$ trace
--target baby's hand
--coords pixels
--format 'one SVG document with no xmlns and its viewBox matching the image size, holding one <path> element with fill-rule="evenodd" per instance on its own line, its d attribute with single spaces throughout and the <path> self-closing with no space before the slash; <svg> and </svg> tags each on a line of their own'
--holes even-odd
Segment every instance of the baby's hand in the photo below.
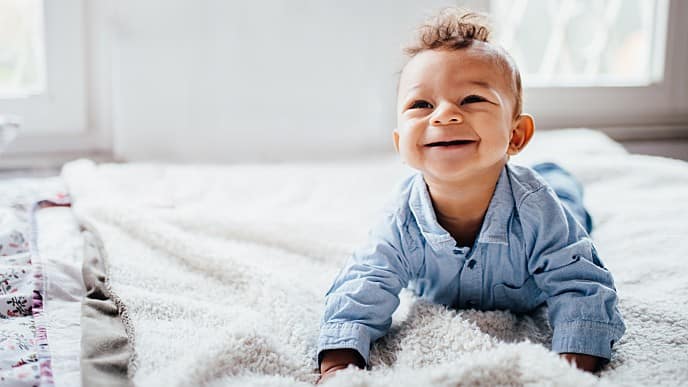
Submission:
<svg viewBox="0 0 688 387">
<path fill-rule="evenodd" d="M 322 383 L 331 377 L 338 371 L 345 369 L 352 363 L 362 369 L 365 365 L 363 360 L 356 350 L 348 349 L 338 349 L 336 350 L 330 350 L 324 351 L 320 368 L 321 374 L 316 384 L 320 384 Z"/>
<path fill-rule="evenodd" d="M 560 356 L 565 359 L 570 363 L 575 364 L 577 368 L 589 372 L 595 372 L 600 364 L 600 358 L 591 355 L 572 353 L 561 353 Z"/>
<path fill-rule="evenodd" d="M 330 378 L 334 376 L 337 371 L 345 369 L 349 366 L 347 365 L 341 365 L 343 366 L 338 366 L 332 367 L 326 370 L 322 371 L 316 383 L 317 384 L 321 384 L 328 380 Z"/>
</svg>

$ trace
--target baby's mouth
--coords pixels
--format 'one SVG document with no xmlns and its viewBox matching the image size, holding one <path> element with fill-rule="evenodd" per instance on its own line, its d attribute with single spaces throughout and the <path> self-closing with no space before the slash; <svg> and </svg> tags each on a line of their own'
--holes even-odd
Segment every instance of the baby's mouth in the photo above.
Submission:
<svg viewBox="0 0 688 387">
<path fill-rule="evenodd" d="M 429 143 L 424 146 L 428 147 L 444 147 L 469 144 L 475 142 L 475 140 L 453 140 L 451 141 L 442 141 Z"/>
</svg>

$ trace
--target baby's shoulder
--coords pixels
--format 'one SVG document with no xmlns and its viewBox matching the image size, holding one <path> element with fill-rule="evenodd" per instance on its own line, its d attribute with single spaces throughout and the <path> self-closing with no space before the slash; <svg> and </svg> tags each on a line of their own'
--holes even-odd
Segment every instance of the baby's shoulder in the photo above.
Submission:
<svg viewBox="0 0 688 387">
<path fill-rule="evenodd" d="M 548 189 L 548 185 L 540 175 L 536 171 L 529 167 L 515 164 L 507 164 L 507 169 L 509 173 L 511 188 L 517 207 L 520 207 L 527 197 L 536 197 L 540 200 L 546 200 L 552 196 Z"/>
<path fill-rule="evenodd" d="M 409 202 L 414 186 L 418 177 L 418 175 L 414 173 L 406 177 L 398 183 L 396 185 L 392 191 L 384 208 L 384 212 L 389 215 L 395 215 L 399 216 L 408 212 Z"/>
<path fill-rule="evenodd" d="M 405 178 L 397 184 L 388 197 L 387 202 L 382 208 L 376 219 L 372 228 L 372 235 L 376 238 L 380 237 L 387 242 L 390 242 L 402 251 L 413 251 L 418 245 L 418 237 L 420 231 L 413 218 L 409 203 L 409 199 L 412 195 L 416 178 L 416 174 Z"/>
<path fill-rule="evenodd" d="M 425 185 L 422 175 L 415 173 L 406 177 L 395 186 L 387 200 L 382 212 L 382 222 L 389 227 L 394 227 L 400 233 L 408 236 L 412 234 L 419 234 L 420 230 L 417 224 L 412 208 L 412 203 L 418 195 L 419 184 Z"/>
</svg>

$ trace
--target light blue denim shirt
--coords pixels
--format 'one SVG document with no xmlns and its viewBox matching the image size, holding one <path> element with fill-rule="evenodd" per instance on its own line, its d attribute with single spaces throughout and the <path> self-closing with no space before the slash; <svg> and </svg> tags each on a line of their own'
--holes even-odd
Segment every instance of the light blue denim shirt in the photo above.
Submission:
<svg viewBox="0 0 688 387">
<path fill-rule="evenodd" d="M 391 316 L 399 304 L 398 296 L 402 288 L 408 287 L 421 298 L 455 308 L 471 308 L 483 310 L 506 309 L 519 313 L 531 311 L 543 303 L 547 303 L 550 322 L 553 329 L 552 350 L 559 353 L 569 352 L 587 354 L 610 359 L 612 346 L 624 333 L 625 327 L 617 307 L 617 297 L 612 276 L 604 267 L 586 230 L 543 179 L 530 168 L 507 164 L 501 173 L 479 233 L 473 247 L 458 247 L 452 236 L 438 223 L 423 176 L 419 172 L 402 183 L 399 193 L 379 224 L 371 230 L 368 244 L 354 252 L 345 267 L 341 270 L 327 294 L 317 353 L 324 350 L 348 348 L 357 350 L 368 364 L 371 343 L 386 334 L 391 324 Z"/>
</svg>

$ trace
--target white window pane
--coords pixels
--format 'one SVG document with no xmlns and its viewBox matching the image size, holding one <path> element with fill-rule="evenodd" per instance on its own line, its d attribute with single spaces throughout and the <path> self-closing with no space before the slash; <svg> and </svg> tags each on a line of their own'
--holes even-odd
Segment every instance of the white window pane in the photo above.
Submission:
<svg viewBox="0 0 688 387">
<path fill-rule="evenodd" d="M 569 85 L 578 86 L 619 85 L 647 85 L 661 80 L 663 75 L 663 47 L 666 38 L 667 0 L 491 0 L 491 10 L 498 40 L 515 58 L 523 75 L 526 85 L 537 86 Z"/>
<path fill-rule="evenodd" d="M 45 90 L 44 40 L 43 29 L 43 0 L 0 0 L 0 98 L 22 97 L 30 95 L 39 94 Z"/>
</svg>

